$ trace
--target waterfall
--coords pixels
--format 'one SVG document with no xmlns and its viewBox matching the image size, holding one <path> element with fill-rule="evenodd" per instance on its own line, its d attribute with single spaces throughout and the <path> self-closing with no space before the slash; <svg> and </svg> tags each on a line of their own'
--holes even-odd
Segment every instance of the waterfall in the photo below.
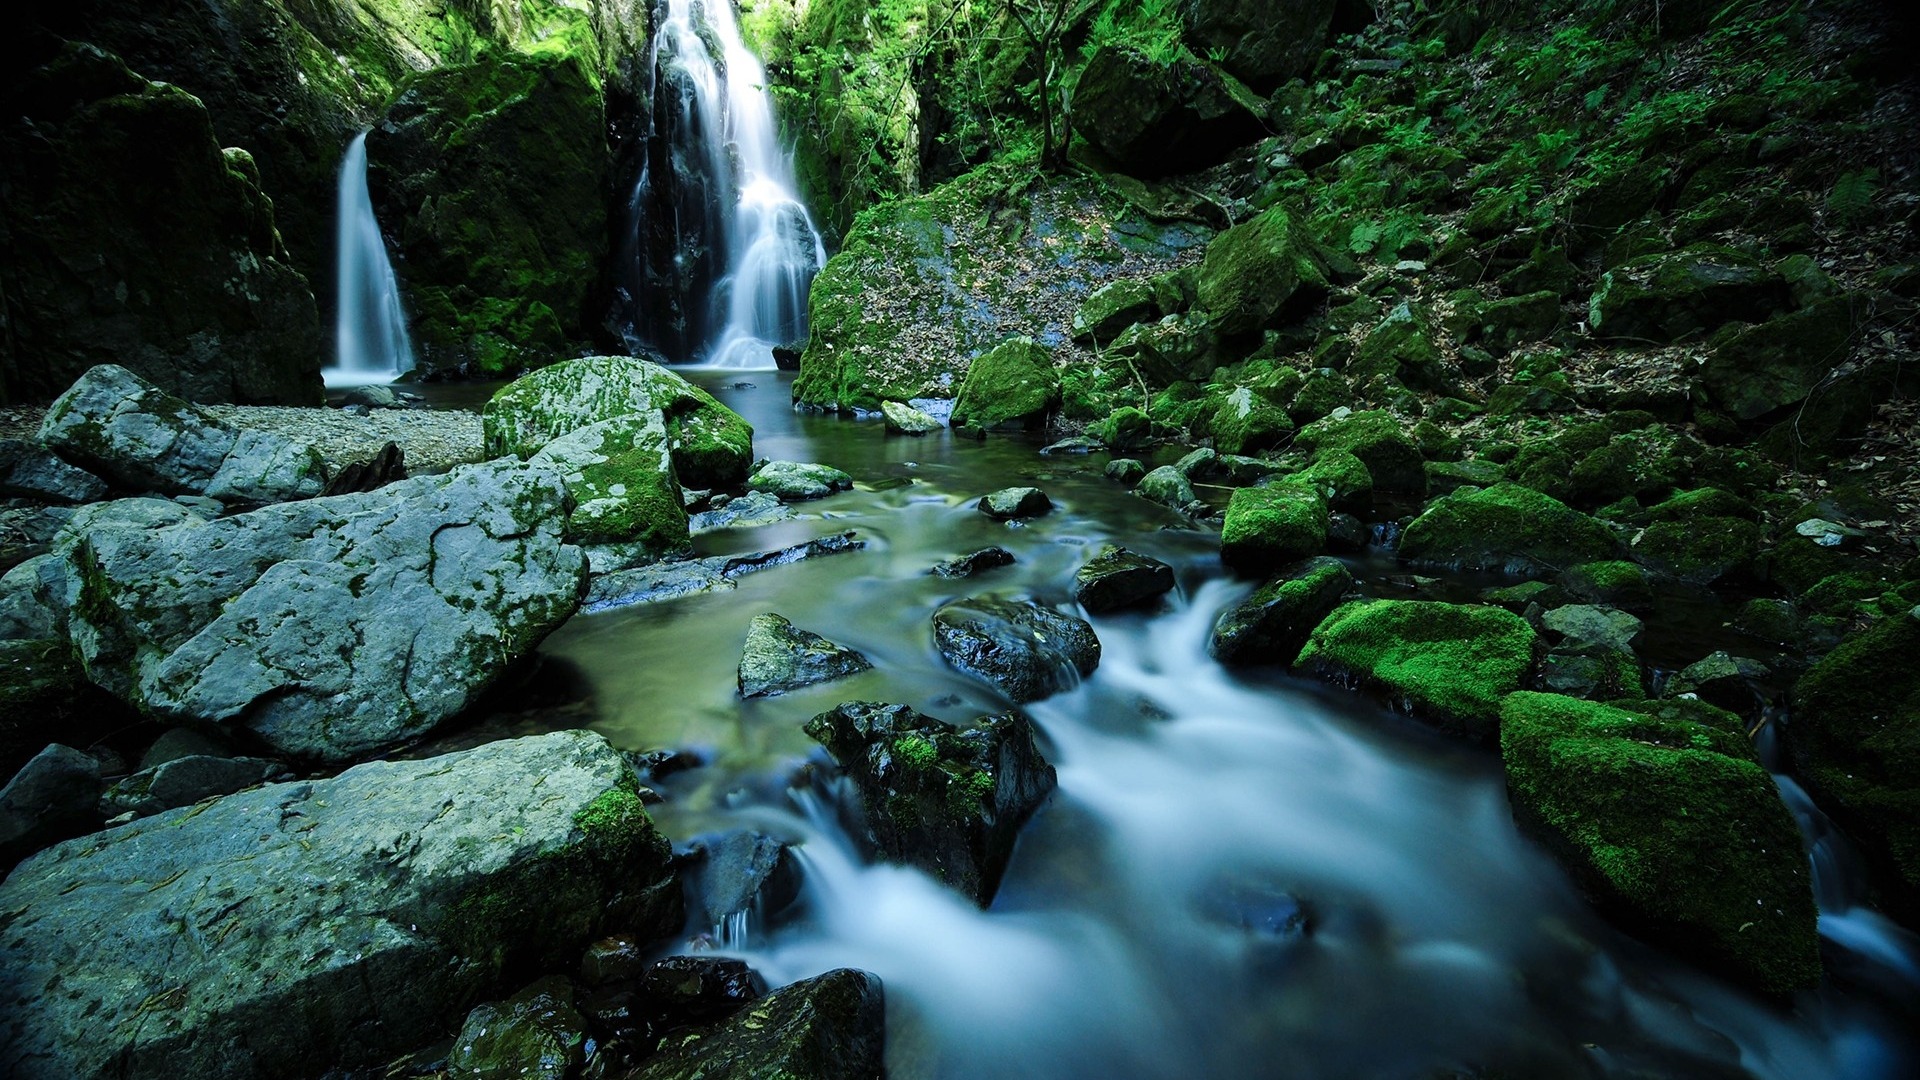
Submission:
<svg viewBox="0 0 1920 1080">
<path fill-rule="evenodd" d="M 366 134 L 362 133 L 349 144 L 343 159 L 337 190 L 337 333 L 335 365 L 322 371 L 327 386 L 355 386 L 389 382 L 415 365 L 396 280 L 373 209 L 367 182 Z"/>
<path fill-rule="evenodd" d="M 796 191 L 792 162 L 778 141 L 763 68 L 742 39 L 731 5 L 723 0 L 661 0 L 649 57 L 651 108 L 642 142 L 642 163 L 629 207 L 632 226 L 623 244 L 620 313 L 629 347 L 731 368 L 772 368 L 772 347 L 805 339 L 808 285 L 826 258 L 824 245 Z"/>
</svg>

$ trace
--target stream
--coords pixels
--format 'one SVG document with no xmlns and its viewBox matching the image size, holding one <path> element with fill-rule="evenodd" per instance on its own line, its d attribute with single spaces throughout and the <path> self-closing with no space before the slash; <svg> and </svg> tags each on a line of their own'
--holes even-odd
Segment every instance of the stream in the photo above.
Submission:
<svg viewBox="0 0 1920 1080">
<path fill-rule="evenodd" d="M 1787 1003 L 1762 1001 L 1614 929 L 1587 906 L 1564 871 L 1512 824 L 1497 751 L 1441 737 L 1359 695 L 1281 674 L 1228 672 L 1205 653 L 1214 616 L 1253 586 L 1223 576 L 1215 535 L 1101 477 L 1105 454 L 1041 457 L 1035 440 L 885 437 L 879 424 L 792 412 L 788 372 L 687 370 L 756 427 L 755 456 L 831 463 L 856 477 L 856 490 L 797 506 L 794 520 L 697 536 L 702 555 L 766 550 L 851 528 L 866 547 L 742 577 L 737 589 L 577 616 L 543 645 L 544 676 L 575 716 L 626 749 L 692 749 L 705 764 L 664 778 L 655 819 L 676 842 L 743 826 L 801 843 L 802 899 L 784 915 L 697 935 L 746 959 L 774 986 L 846 965 L 878 973 L 887 988 L 889 1070 L 895 1077 L 1427 1077 L 1448 1075 L 1906 1077 L 1920 1069 L 1920 945 L 1913 934 L 1858 904 L 1864 870 L 1845 842 L 1789 777 L 1778 780 L 1813 849 L 1827 982 Z M 806 719 L 846 699 L 897 702 L 956 723 L 1008 708 L 993 690 L 948 668 L 934 648 L 929 615 L 943 601 L 990 590 L 1065 605 L 1072 570 L 1109 540 L 1174 565 L 1180 585 L 1159 613 L 1092 617 L 1104 649 L 1099 669 L 1075 690 L 1029 706 L 1060 786 L 1028 824 L 993 906 L 984 912 L 914 869 L 862 863 L 835 822 L 824 754 L 800 729 Z M 769 610 L 869 656 L 874 670 L 768 699 L 741 701 L 734 674 L 750 618 Z M 982 493 L 1027 482 L 1047 490 L 1057 509 L 1025 524 L 997 524 L 973 508 Z M 933 562 L 995 543 L 1018 561 L 959 581 L 929 575 Z M 1388 596 L 1393 562 L 1382 553 L 1353 561 L 1365 588 Z"/>
</svg>

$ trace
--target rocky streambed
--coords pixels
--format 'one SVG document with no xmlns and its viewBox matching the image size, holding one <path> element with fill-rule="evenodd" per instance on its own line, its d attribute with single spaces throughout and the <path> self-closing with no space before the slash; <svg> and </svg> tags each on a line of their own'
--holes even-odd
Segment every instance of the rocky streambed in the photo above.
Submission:
<svg viewBox="0 0 1920 1080">
<path fill-rule="evenodd" d="M 556 364 L 435 425 L 477 432 L 488 461 L 405 477 L 393 461 L 349 492 L 312 442 L 233 425 L 108 368 L 93 372 L 12 452 L 8 496 L 59 523 L 7 571 L 0 597 L 10 781 L 0 799 L 11 871 L 0 890 L 4 1063 L 15 1076 L 306 1075 L 799 1076 L 1546 1075 L 1902 1076 L 1915 1060 L 1916 941 L 1899 923 L 1898 816 L 1872 817 L 1880 789 L 1834 772 L 1872 747 L 1840 736 L 1869 696 L 1912 681 L 1895 660 L 1920 623 L 1898 611 L 1811 668 L 1754 630 L 1754 601 L 1699 592 L 1647 554 L 1662 520 L 1699 534 L 1700 509 L 1657 517 L 1637 542 L 1529 487 L 1489 481 L 1424 501 L 1403 492 L 1448 474 L 1401 429 L 1347 410 L 1301 432 L 1311 468 L 1146 440 L 1124 451 L 1018 435 L 894 434 L 898 422 L 794 413 L 788 374 L 673 371 L 608 357 Z M 292 433 L 346 422 L 313 412 Z"/>
</svg>

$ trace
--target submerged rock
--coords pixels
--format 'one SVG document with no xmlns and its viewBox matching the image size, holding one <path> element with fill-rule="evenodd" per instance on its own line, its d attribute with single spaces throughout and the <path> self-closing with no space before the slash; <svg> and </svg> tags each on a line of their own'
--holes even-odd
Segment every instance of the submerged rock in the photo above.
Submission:
<svg viewBox="0 0 1920 1080">
<path fill-rule="evenodd" d="M 1681 951 L 1696 955 L 1765 992 L 1781 993 L 1817 984 L 1821 974 L 1808 864 L 1799 833 L 1777 789 L 1736 724 L 1729 728 L 1673 715 L 1648 715 L 1555 695 L 1524 692 L 1510 696 L 1501 711 L 1501 748 L 1516 820 L 1540 837 L 1579 876 L 1602 905 Z"/>
<path fill-rule="evenodd" d="M 772 494 L 784 501 L 803 501 L 825 497 L 835 492 L 852 489 L 852 476 L 841 470 L 821 464 L 789 461 L 768 461 L 760 466 L 746 481 L 750 491 Z"/>
<path fill-rule="evenodd" d="M 319 496 L 327 482 L 327 470 L 318 452 L 267 432 L 239 430 L 118 365 L 94 366 L 49 407 L 40 427 L 39 440 L 58 455 L 128 490 L 177 495 L 204 495 L 226 502 L 259 504 Z"/>
<path fill-rule="evenodd" d="M 1101 646 L 1091 626 L 1079 617 L 1048 609 L 1028 600 L 976 597 L 949 602 L 935 611 L 933 618 L 935 642 L 943 657 L 956 669 L 989 682 L 1017 703 L 1038 700 L 1075 685 L 1098 666 Z"/>
<path fill-rule="evenodd" d="M 744 697 L 772 696 L 813 684 L 829 681 L 870 669 L 872 663 L 861 653 L 836 644 L 817 634 L 800 629 L 778 614 L 766 613 L 755 617 L 750 625 L 738 671 L 739 693 Z"/>
<path fill-rule="evenodd" d="M 619 926 L 650 940 L 680 927 L 679 895 L 666 842 L 647 819 L 625 759 L 595 733 L 572 731 L 502 742 L 429 760 L 367 763 L 326 781 L 279 784 L 158 815 L 57 847 L 22 864 L 0 887 L 9 930 L 0 940 L 0 984 L 16 1022 L 0 1050 L 0 1070 L 25 1080 L 123 1077 L 305 1075 L 319 1062 L 345 1067 L 380 1064 L 418 1044 L 425 1033 L 451 1030 L 472 1000 L 500 990 L 501 973 L 529 964 L 564 964 L 604 929 Z M 144 1022 L 160 1009 L 166 1023 Z"/>
<path fill-rule="evenodd" d="M 992 546 L 934 564 L 930 572 L 938 576 L 949 578 L 963 578 L 990 569 L 1013 564 L 1016 560 L 1011 552 L 1002 547 Z"/>
<path fill-rule="evenodd" d="M 90 679 L 155 716 L 241 728 L 285 755 L 345 762 L 417 738 L 459 711 L 576 609 L 585 586 L 586 557 L 559 537 L 568 495 L 557 475 L 508 462 L 495 462 L 401 482 L 375 492 L 283 504 L 212 522 L 190 522 L 156 529 L 92 528 L 67 556 L 75 594 L 71 635 Z"/>
<path fill-rule="evenodd" d="M 1168 564 L 1115 545 L 1107 544 L 1095 556 L 1076 570 L 1071 588 L 1073 599 L 1090 613 L 1101 614 L 1142 605 L 1174 589 L 1175 581 L 1173 569 Z"/>
<path fill-rule="evenodd" d="M 1533 629 L 1517 615 L 1496 607 L 1425 601 L 1376 600 L 1352 602 L 1336 610 L 1315 629 L 1298 657 L 1298 666 L 1324 676 L 1381 687 L 1405 703 L 1413 715 L 1443 729 L 1477 737 L 1490 737 L 1497 729 L 1501 699 L 1522 686 L 1535 667 L 1538 642 Z"/>
<path fill-rule="evenodd" d="M 1042 516 L 1052 510 L 1053 504 L 1048 495 L 1039 488 L 1029 486 L 1005 488 L 991 493 L 978 500 L 977 509 L 994 520 L 1005 521 Z"/>
<path fill-rule="evenodd" d="M 1209 653 L 1225 665 L 1270 664 L 1291 665 L 1313 630 L 1332 612 L 1353 584 L 1352 574 L 1338 560 L 1323 556 L 1304 560 L 1269 579 L 1244 600 L 1224 610 L 1217 619 L 1209 642 Z"/>
<path fill-rule="evenodd" d="M 716 1028 L 689 1037 L 663 1051 L 632 1074 L 632 1080 L 685 1080 L 691 1076 L 711 1080 L 880 1080 L 884 1075 L 884 1001 L 879 978 L 853 969 L 840 969 L 775 990 Z"/>
<path fill-rule="evenodd" d="M 851 701 L 814 717 L 806 724 L 806 732 L 830 751 L 859 790 L 864 842 L 883 859 L 915 866 L 984 907 L 993 898 L 1022 823 L 1056 786 L 1055 770 L 1037 751 L 1033 725 L 1018 713 L 986 718 L 964 730 L 904 706 Z"/>
<path fill-rule="evenodd" d="M 658 412 L 667 431 L 669 451 L 680 483 L 697 489 L 732 488 L 744 483 L 752 463 L 752 429 L 745 420 L 703 390 L 659 364 L 631 357 L 590 357 L 553 364 L 517 380 L 491 397 L 482 414 L 484 445 L 487 454 L 529 457 L 552 441 L 601 420 Z"/>
<path fill-rule="evenodd" d="M 608 573 L 592 578 L 584 606 L 591 611 L 661 601 L 704 592 L 734 589 L 740 576 L 822 556 L 846 553 L 862 549 L 866 544 L 850 530 L 774 550 L 735 556 L 721 556 L 662 563 Z"/>
</svg>

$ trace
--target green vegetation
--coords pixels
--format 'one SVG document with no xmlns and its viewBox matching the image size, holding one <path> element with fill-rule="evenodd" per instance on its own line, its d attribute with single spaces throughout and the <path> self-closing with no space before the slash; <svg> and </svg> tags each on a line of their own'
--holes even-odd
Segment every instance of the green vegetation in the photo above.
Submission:
<svg viewBox="0 0 1920 1080">
<path fill-rule="evenodd" d="M 1320 492 L 1306 485 L 1284 482 L 1236 489 L 1229 502 L 1221 535 L 1221 560 L 1239 573 L 1261 573 L 1324 551 L 1327 538 L 1327 504 Z"/>
<path fill-rule="evenodd" d="M 1534 630 L 1523 620 L 1502 608 L 1423 601 L 1380 600 L 1350 603 L 1333 612 L 1315 629 L 1297 659 L 1298 667 L 1385 690 L 1417 717 L 1445 729 L 1485 739 L 1495 732 L 1502 698 L 1521 687 L 1535 669 L 1539 645 Z"/>
</svg>

